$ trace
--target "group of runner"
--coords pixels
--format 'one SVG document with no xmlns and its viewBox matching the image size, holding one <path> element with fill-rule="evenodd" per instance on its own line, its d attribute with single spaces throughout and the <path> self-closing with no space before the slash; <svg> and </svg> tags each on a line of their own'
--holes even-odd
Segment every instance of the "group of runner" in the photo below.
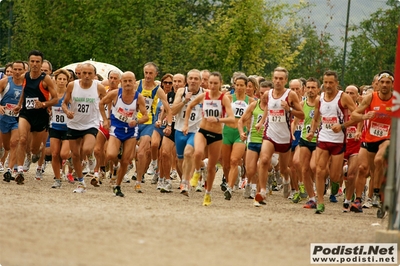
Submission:
<svg viewBox="0 0 400 266">
<path fill-rule="evenodd" d="M 96 81 L 96 69 L 91 63 L 77 65 L 75 71 L 60 69 L 52 73 L 51 63 L 43 59 L 41 51 L 34 50 L 29 53 L 27 66 L 22 60 L 10 63 L 11 71 L 0 82 L 0 125 L 1 136 L 0 171 L 4 171 L 4 181 L 24 184 L 24 172 L 29 169 L 30 162 L 38 163 L 36 179 L 41 181 L 44 163 L 51 163 L 54 174 L 53 188 L 60 188 L 63 178 L 71 183 L 78 181 L 74 193 L 86 192 L 85 174 L 93 187 L 98 187 L 108 176 L 115 196 L 123 197 L 122 182 L 131 182 L 129 171 L 135 167 L 134 190 L 141 194 L 145 173 L 153 176 L 151 182 L 163 193 L 172 192 L 172 178 L 180 177 L 180 192 L 188 197 L 191 187 L 199 192 L 205 190 L 203 206 L 212 204 L 211 193 L 218 163 L 222 165 L 223 179 L 220 186 L 226 200 L 230 200 L 236 188 L 243 189 L 243 196 L 254 200 L 254 206 L 264 206 L 271 192 L 283 190 L 283 196 L 295 203 L 308 199 L 303 207 L 316 210 L 317 215 L 325 211 L 324 196 L 330 189 L 329 201 L 335 203 L 345 186 L 344 212 L 362 212 L 363 207 L 379 206 L 385 163 L 384 156 L 390 141 L 392 96 L 394 74 L 385 70 L 375 76 L 370 90 L 363 90 L 352 84 L 341 91 L 337 73 L 329 70 L 324 73 L 322 83 L 316 78 L 288 80 L 289 74 L 285 68 L 277 67 L 273 72 L 272 81 L 238 72 L 233 75 L 231 89 L 223 88 L 223 79 L 220 73 L 193 69 L 186 74 L 166 74 L 158 82 L 158 68 L 152 61 L 144 65 L 144 79 L 137 81 L 134 73 L 111 71 L 105 81 Z M 63 168 L 69 164 L 68 174 Z M 367 184 L 369 191 L 364 191 Z"/>
</svg>

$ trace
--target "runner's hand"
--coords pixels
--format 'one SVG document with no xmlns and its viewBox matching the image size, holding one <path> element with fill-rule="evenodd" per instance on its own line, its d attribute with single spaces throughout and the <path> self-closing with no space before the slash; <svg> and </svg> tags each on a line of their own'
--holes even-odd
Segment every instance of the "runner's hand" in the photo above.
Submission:
<svg viewBox="0 0 400 266">
<path fill-rule="evenodd" d="M 311 131 L 310 133 L 307 134 L 306 137 L 307 140 L 310 141 L 313 139 L 314 135 Z"/>
<path fill-rule="evenodd" d="M 331 128 L 334 133 L 339 133 L 342 129 L 342 127 L 341 129 L 342 125 L 338 123 L 335 124 L 331 126 L 333 127 Z"/>
<path fill-rule="evenodd" d="M 21 108 L 22 107 L 18 105 L 17 104 L 13 110 L 14 113 L 18 114 L 20 112 Z M 3 111 L 4 113 L 4 110 Z"/>
<path fill-rule="evenodd" d="M 241 135 L 240 133 L 240 138 L 243 142 L 244 141 L 247 139 L 247 135 L 244 131 Z"/>
</svg>

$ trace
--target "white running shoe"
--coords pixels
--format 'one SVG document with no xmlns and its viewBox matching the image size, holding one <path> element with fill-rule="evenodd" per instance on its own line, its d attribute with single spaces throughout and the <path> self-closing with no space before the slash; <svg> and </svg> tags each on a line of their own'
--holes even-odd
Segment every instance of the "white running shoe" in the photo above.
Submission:
<svg viewBox="0 0 400 266">
<path fill-rule="evenodd" d="M 86 186 L 84 181 L 82 182 L 78 182 L 78 184 L 77 188 L 73 190 L 73 193 L 85 193 L 86 191 Z"/>
<path fill-rule="evenodd" d="M 243 194 L 244 198 L 246 198 L 246 199 L 250 198 L 251 190 L 251 185 L 249 184 L 247 184 L 244 189 L 244 193 Z"/>
<path fill-rule="evenodd" d="M 23 170 L 25 172 L 29 171 L 32 160 L 31 162 L 31 155 L 29 154 L 27 154 L 24 161 Z"/>
<path fill-rule="evenodd" d="M 4 168 L 6 169 L 10 167 L 8 167 L 9 163 L 9 158 L 10 154 L 8 154 L 4 164 Z"/>
<path fill-rule="evenodd" d="M 149 165 L 147 172 L 148 175 L 153 175 L 158 168 L 157 165 L 156 161 L 151 161 L 151 163 Z"/>
<path fill-rule="evenodd" d="M 57 179 L 56 178 L 51 188 L 61 188 L 61 180 Z"/>
<path fill-rule="evenodd" d="M 288 198 L 290 200 L 292 200 L 294 196 L 295 192 L 295 190 L 291 190 L 289 195 Z"/>
<path fill-rule="evenodd" d="M 163 179 L 161 178 L 159 178 L 157 184 L 157 188 L 156 186 L 157 190 L 161 190 L 162 187 L 164 187 L 165 183 Z"/>
<path fill-rule="evenodd" d="M 163 187 L 160 189 L 161 193 L 170 193 L 172 190 L 172 183 L 170 179 L 166 180 L 165 181 Z"/>
<path fill-rule="evenodd" d="M 4 172 L 4 168 L 2 163 L 0 161 L 0 172 Z"/>
<path fill-rule="evenodd" d="M 202 180 L 199 180 L 197 185 L 195 189 L 196 192 L 202 192 L 203 191 Z"/>
<path fill-rule="evenodd" d="M 42 169 L 37 169 L 36 172 L 35 179 L 39 181 L 41 181 L 43 177 L 43 174 Z"/>
<path fill-rule="evenodd" d="M 130 176 L 127 174 L 125 174 L 123 178 L 123 183 L 130 183 Z"/>
<path fill-rule="evenodd" d="M 159 173 L 154 173 L 153 178 L 152 176 L 151 184 L 157 184 L 157 183 L 159 179 Z"/>
<path fill-rule="evenodd" d="M 94 156 L 93 155 L 93 154 L 89 156 L 88 161 L 88 166 L 90 174 L 94 174 L 94 169 L 96 165 L 96 160 Z"/>
<path fill-rule="evenodd" d="M 177 179 L 178 175 L 177 171 L 175 170 L 177 169 L 173 169 L 170 173 L 170 178 L 174 180 Z"/>
<path fill-rule="evenodd" d="M 250 192 L 250 197 L 248 198 L 252 199 L 255 199 L 256 193 L 257 195 L 257 190 L 252 188 Z"/>
<path fill-rule="evenodd" d="M 90 172 L 89 165 L 87 161 L 84 161 L 83 165 L 82 163 L 82 174 L 86 175 L 87 174 Z"/>
</svg>

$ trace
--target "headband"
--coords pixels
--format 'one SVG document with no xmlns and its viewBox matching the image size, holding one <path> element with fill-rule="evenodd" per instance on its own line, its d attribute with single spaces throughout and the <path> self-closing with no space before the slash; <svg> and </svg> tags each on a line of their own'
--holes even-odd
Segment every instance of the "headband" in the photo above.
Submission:
<svg viewBox="0 0 400 266">
<path fill-rule="evenodd" d="M 394 81 L 394 77 L 391 75 L 387 73 L 383 73 L 379 75 L 378 80 L 379 81 L 383 78 L 389 78 L 392 82 Z"/>
</svg>

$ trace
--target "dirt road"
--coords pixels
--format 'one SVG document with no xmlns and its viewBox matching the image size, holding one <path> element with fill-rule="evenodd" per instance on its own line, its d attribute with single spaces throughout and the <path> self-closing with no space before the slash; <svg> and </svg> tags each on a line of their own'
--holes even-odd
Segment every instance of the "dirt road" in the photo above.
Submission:
<svg viewBox="0 0 400 266">
<path fill-rule="evenodd" d="M 213 205 L 206 207 L 202 206 L 203 193 L 193 192 L 187 197 L 179 194 L 178 183 L 174 183 L 174 193 L 162 194 L 151 183 L 148 175 L 143 194 L 134 193 L 133 184 L 123 184 L 122 190 L 125 194 L 124 198 L 114 197 L 109 186 L 104 184 L 98 188 L 91 187 L 87 179 L 88 189 L 84 194 L 71 193 L 75 186 L 64 181 L 61 189 L 50 189 L 53 181 L 50 167 L 46 172 L 42 181 L 33 180 L 36 165 L 32 165 L 24 185 L 0 181 L 0 266 L 23 265 L 235 265 L 310 265 L 310 243 L 367 243 L 374 242 L 374 231 L 387 227 L 387 221 L 376 218 L 376 209 L 370 209 L 361 214 L 349 213 L 341 213 L 343 196 L 339 198 L 339 204 L 327 203 L 325 213 L 317 216 L 313 210 L 302 209 L 303 202 L 295 205 L 283 197 L 281 192 L 276 192 L 268 198 L 267 205 L 259 208 L 253 207 L 252 200 L 244 199 L 241 191 L 235 192 L 231 201 L 225 201 L 219 187 L 222 171 L 218 172 L 215 188 L 212 193 Z"/>
</svg>

